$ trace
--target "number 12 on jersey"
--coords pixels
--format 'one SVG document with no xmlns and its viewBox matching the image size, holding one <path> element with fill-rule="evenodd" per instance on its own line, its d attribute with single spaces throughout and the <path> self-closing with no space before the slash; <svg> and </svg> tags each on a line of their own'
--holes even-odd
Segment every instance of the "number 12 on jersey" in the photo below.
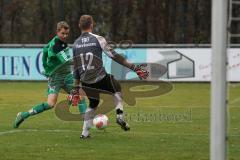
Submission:
<svg viewBox="0 0 240 160">
<path fill-rule="evenodd" d="M 86 71 L 84 70 L 89 70 L 94 69 L 94 66 L 91 65 L 93 60 L 93 53 L 89 52 L 85 54 L 80 54 L 81 61 L 83 70 Z M 87 67 L 84 65 L 87 64 Z"/>
</svg>

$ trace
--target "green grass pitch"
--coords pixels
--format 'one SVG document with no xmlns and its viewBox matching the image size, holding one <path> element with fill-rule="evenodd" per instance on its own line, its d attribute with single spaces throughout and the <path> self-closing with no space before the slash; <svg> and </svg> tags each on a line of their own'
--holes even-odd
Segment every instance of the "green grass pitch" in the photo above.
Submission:
<svg viewBox="0 0 240 160">
<path fill-rule="evenodd" d="M 91 160 L 102 159 L 106 160 L 110 159 L 119 160 L 127 159 L 136 160 L 205 160 L 209 159 L 209 150 L 210 90 L 210 83 L 173 83 L 173 90 L 166 94 L 149 98 L 138 98 L 135 106 L 126 106 L 125 110 L 127 113 L 126 117 L 131 127 L 131 132 L 123 132 L 115 123 L 115 115 L 114 110 L 106 114 L 110 119 L 110 125 L 105 131 L 95 130 L 91 130 L 92 138 L 87 140 L 80 140 L 79 138 L 82 126 L 82 122 L 76 121 L 71 122 L 60 120 L 55 114 L 54 110 L 48 111 L 34 117 L 31 117 L 22 124 L 19 129 L 13 129 L 12 124 L 18 111 L 26 111 L 34 104 L 46 101 L 46 82 L 0 82 L 0 160 L 30 160 L 34 159 L 39 160 L 58 160 L 62 159 L 71 160 Z M 229 160 L 238 160 L 240 155 L 240 96 L 239 94 L 240 84 L 236 83 L 234 84 L 229 84 L 229 100 L 228 143 L 228 156 Z M 77 112 L 77 108 L 72 108 L 70 112 Z M 62 94 L 60 99 L 65 99 Z"/>
</svg>

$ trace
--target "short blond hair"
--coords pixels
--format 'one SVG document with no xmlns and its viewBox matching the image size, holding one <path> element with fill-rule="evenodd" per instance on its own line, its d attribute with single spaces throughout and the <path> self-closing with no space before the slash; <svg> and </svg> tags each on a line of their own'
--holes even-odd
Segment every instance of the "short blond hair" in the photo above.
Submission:
<svg viewBox="0 0 240 160">
<path fill-rule="evenodd" d="M 70 28 L 67 22 L 65 21 L 61 21 L 57 23 L 57 31 L 59 31 L 63 28 L 67 30 L 68 29 Z"/>
</svg>

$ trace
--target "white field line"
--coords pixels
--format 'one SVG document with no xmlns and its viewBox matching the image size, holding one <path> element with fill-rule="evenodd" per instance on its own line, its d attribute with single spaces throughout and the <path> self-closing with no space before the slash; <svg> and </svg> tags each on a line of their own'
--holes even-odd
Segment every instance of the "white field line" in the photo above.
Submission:
<svg viewBox="0 0 240 160">
<path fill-rule="evenodd" d="M 0 136 L 8 134 L 20 133 L 21 132 L 53 132 L 57 133 L 64 132 L 76 133 L 80 133 L 80 131 L 68 130 L 45 130 L 31 129 L 27 129 L 21 130 L 15 129 L 17 130 L 11 130 L 0 132 Z"/>
<path fill-rule="evenodd" d="M 12 134 L 24 132 L 38 132 L 53 133 L 53 132 L 56 133 L 79 133 L 82 131 L 78 130 L 80 131 L 74 130 L 63 130 L 59 129 L 55 130 L 46 130 L 30 129 L 25 129 L 23 130 L 12 130 L 4 131 L 0 132 L 0 136 Z M 161 135 L 178 136 L 209 136 L 209 134 L 186 134 L 170 133 L 149 133 L 156 136 L 157 135 Z M 240 135 L 230 135 L 228 136 L 235 137 L 240 137 Z M 134 134 L 138 134 L 140 132 L 131 132 Z M 148 132 L 147 134 L 149 134 Z"/>
</svg>

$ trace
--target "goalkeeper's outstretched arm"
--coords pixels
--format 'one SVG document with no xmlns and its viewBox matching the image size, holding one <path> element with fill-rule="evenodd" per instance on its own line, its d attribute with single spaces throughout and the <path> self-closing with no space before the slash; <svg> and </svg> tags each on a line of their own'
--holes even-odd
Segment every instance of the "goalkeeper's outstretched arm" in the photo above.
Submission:
<svg viewBox="0 0 240 160">
<path fill-rule="evenodd" d="M 149 72 L 142 68 L 143 65 L 135 65 L 127 61 L 127 59 L 122 56 L 121 55 L 117 53 L 113 50 L 112 53 L 113 53 L 113 57 L 111 57 L 113 60 L 122 65 L 134 71 L 135 73 L 136 71 L 136 73 L 140 79 L 146 79 L 148 77 L 149 73 Z"/>
<path fill-rule="evenodd" d="M 113 56 L 110 58 L 112 59 L 118 63 L 134 71 L 135 67 L 135 65 L 127 61 L 128 60 L 121 55 L 116 52 L 112 49 L 111 53 L 112 53 Z"/>
<path fill-rule="evenodd" d="M 98 40 L 101 46 L 101 47 L 105 54 L 106 54 L 112 59 L 118 63 L 134 71 L 138 75 L 140 79 L 146 79 L 148 76 L 149 72 L 142 68 L 143 65 L 135 65 L 132 63 L 128 62 L 126 58 L 125 58 L 121 55 L 116 52 L 115 51 L 113 48 L 111 48 L 103 37 L 100 36 L 96 38 L 98 39 Z"/>
</svg>

